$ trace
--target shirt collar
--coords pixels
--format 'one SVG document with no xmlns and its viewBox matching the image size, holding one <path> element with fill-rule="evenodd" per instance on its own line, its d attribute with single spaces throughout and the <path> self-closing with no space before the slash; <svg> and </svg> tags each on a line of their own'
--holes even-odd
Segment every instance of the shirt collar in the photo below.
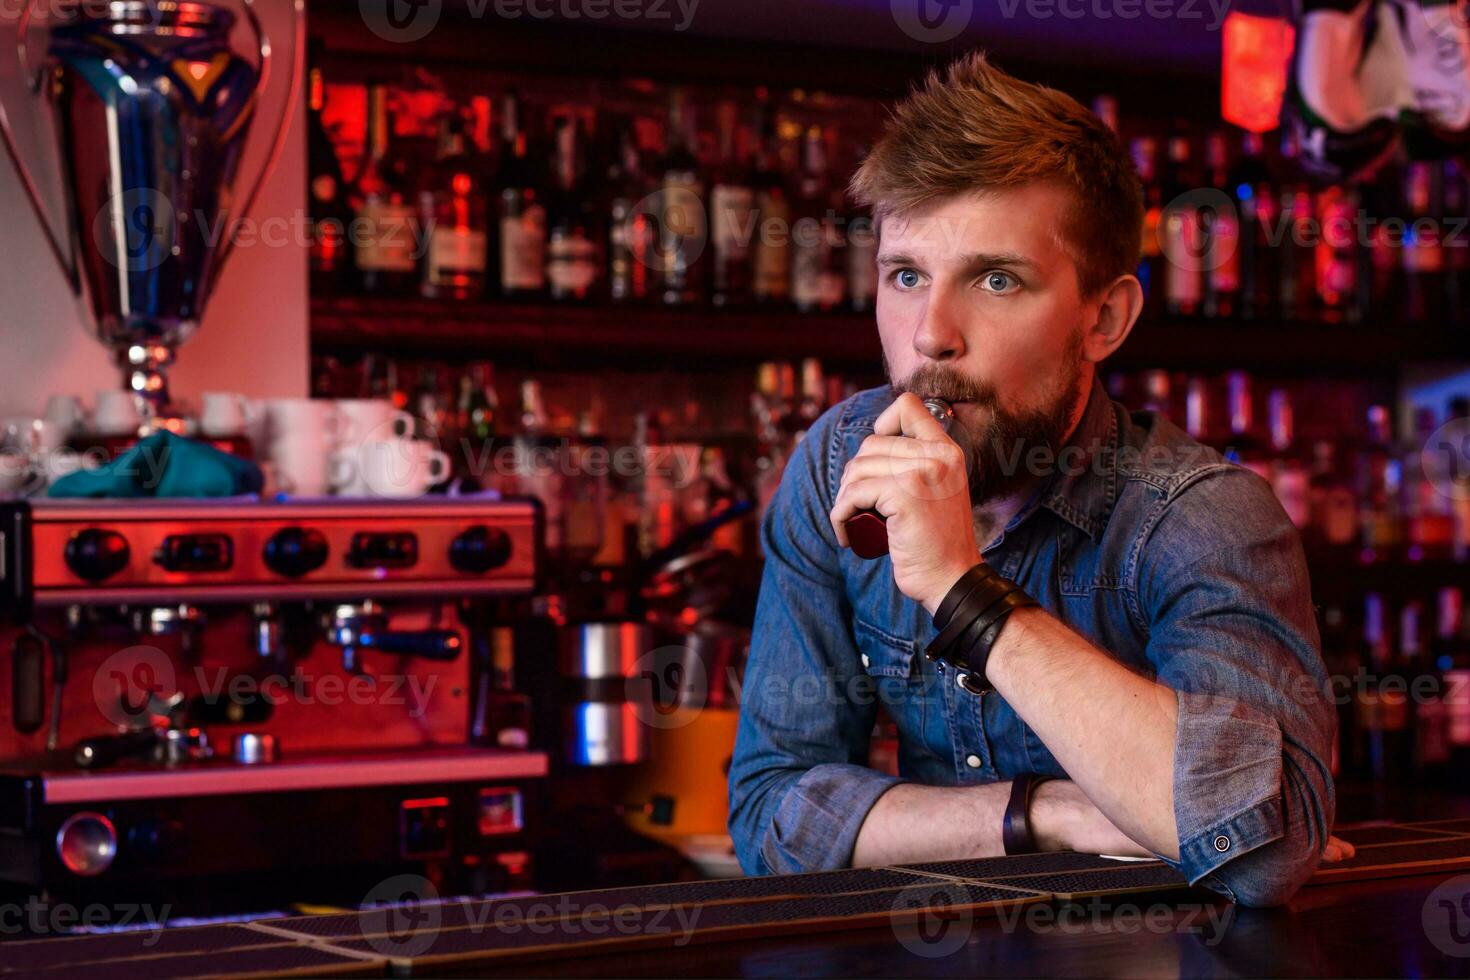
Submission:
<svg viewBox="0 0 1470 980">
<path fill-rule="evenodd" d="M 1119 427 L 1117 408 L 1098 377 L 1094 376 L 1086 408 L 1074 432 L 1058 455 L 1056 468 L 1038 494 L 1039 504 L 1080 529 L 1096 542 L 1100 538 L 1116 499 L 1117 484 L 1116 461 Z"/>
</svg>

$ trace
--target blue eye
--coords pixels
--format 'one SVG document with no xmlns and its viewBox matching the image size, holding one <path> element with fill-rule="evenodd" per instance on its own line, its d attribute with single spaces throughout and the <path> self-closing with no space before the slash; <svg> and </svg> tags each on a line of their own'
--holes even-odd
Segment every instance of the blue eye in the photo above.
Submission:
<svg viewBox="0 0 1470 980">
<path fill-rule="evenodd" d="M 901 288 L 910 289 L 918 286 L 920 279 L 919 273 L 912 269 L 899 269 L 895 275 L 895 281 Z"/>
<path fill-rule="evenodd" d="M 998 293 L 1007 292 L 1009 288 L 1017 285 L 1016 280 L 1007 273 L 997 271 L 987 273 L 981 281 L 987 290 Z"/>
</svg>

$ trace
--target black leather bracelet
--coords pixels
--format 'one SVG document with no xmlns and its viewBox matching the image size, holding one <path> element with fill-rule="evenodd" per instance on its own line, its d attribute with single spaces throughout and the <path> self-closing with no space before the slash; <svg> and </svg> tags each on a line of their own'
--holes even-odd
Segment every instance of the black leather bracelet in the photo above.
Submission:
<svg viewBox="0 0 1470 980">
<path fill-rule="evenodd" d="M 1008 855 L 1029 854 L 1036 853 L 1038 848 L 1029 824 L 1029 808 L 1036 787 L 1056 777 L 1024 772 L 1013 779 L 1010 797 L 1003 817 L 1002 838 L 1004 853 Z"/>
<path fill-rule="evenodd" d="M 1040 605 L 1015 583 L 995 575 L 995 584 L 1002 590 L 997 593 L 979 590 L 959 606 L 947 627 L 925 651 L 927 658 L 942 665 L 947 664 L 956 669 L 956 683 L 970 693 L 979 696 L 991 690 L 986 672 L 989 656 L 1006 620 L 1014 609 Z M 992 595 L 997 596 L 984 607 L 979 605 Z"/>
<path fill-rule="evenodd" d="M 965 599 L 969 597 L 982 582 L 988 566 L 982 562 L 966 571 L 949 590 L 937 609 L 933 619 L 935 627 L 942 632 L 950 622 L 954 613 Z"/>
<path fill-rule="evenodd" d="M 1017 586 L 982 563 L 965 576 L 950 592 L 963 589 L 967 581 L 971 583 L 968 591 L 955 607 L 953 613 L 940 629 L 939 634 L 929 646 L 929 650 L 933 652 L 930 659 L 946 653 L 977 617 L 992 607 L 1008 592 Z"/>
</svg>

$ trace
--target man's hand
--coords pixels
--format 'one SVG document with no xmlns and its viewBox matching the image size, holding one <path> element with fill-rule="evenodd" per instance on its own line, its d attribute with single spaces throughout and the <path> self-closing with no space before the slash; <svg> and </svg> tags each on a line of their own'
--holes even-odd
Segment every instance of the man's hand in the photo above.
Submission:
<svg viewBox="0 0 1470 980">
<path fill-rule="evenodd" d="M 849 546 L 844 523 L 862 510 L 875 509 L 885 517 L 896 586 L 907 596 L 921 603 L 932 614 L 955 582 L 982 559 L 975 538 L 964 453 L 912 393 L 903 393 L 875 421 L 874 434 L 866 439 L 858 453 L 848 462 L 829 518 L 841 546 Z"/>
<path fill-rule="evenodd" d="M 1356 853 L 1355 845 L 1334 836 L 1330 836 L 1322 857 L 1322 863 L 1334 863 L 1354 857 Z"/>
<path fill-rule="evenodd" d="M 1153 853 L 1135 842 L 1110 822 L 1073 781 L 1058 779 L 1048 781 L 1034 788 L 1028 819 L 1036 845 L 1043 851 L 1071 850 L 1082 853 L 1145 857 L 1153 857 Z"/>
</svg>

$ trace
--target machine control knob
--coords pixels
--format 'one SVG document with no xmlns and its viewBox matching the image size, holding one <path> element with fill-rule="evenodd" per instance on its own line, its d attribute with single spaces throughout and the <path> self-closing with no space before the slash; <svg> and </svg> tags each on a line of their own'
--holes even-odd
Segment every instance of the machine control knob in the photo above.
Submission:
<svg viewBox="0 0 1470 980">
<path fill-rule="evenodd" d="M 79 577 L 91 582 L 99 582 L 117 573 L 127 566 L 130 556 L 130 548 L 127 540 L 120 532 L 99 528 L 87 528 L 73 535 L 66 545 L 64 559 L 71 571 Z"/>
<path fill-rule="evenodd" d="M 510 537 L 504 530 L 484 525 L 474 525 L 454 538 L 450 545 L 449 554 L 450 563 L 456 570 L 477 574 L 482 574 L 505 565 L 511 557 L 512 545 Z"/>
<path fill-rule="evenodd" d="M 80 811 L 68 817 L 58 830 L 56 837 L 57 854 L 63 866 L 76 875 L 87 877 L 99 875 L 109 868 L 116 856 L 118 841 L 115 826 L 104 814 L 88 811 Z"/>
<path fill-rule="evenodd" d="M 272 570 L 281 575 L 294 578 L 302 576 L 321 567 L 327 560 L 329 549 L 325 536 L 317 530 L 298 527 L 287 527 L 278 531 L 268 539 L 263 552 L 264 563 Z"/>
</svg>

